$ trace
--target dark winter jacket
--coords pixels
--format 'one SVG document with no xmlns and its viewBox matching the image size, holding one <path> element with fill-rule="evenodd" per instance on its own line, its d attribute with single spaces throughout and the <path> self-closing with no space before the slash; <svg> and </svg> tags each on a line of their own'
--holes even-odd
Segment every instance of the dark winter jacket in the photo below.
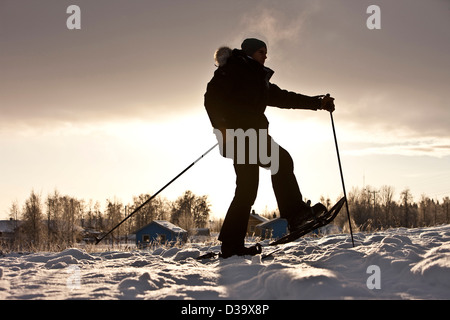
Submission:
<svg viewBox="0 0 450 320">
<path fill-rule="evenodd" d="M 268 129 L 268 121 L 264 113 L 267 105 L 283 108 L 305 109 L 316 110 L 320 107 L 320 100 L 316 97 L 311 97 L 281 89 L 276 85 L 269 82 L 274 72 L 246 55 L 242 50 L 232 50 L 227 48 L 225 56 L 219 57 L 219 65 L 212 79 L 208 84 L 204 104 L 213 127 L 217 129 L 236 129 L 240 128 L 246 130 L 250 128 L 259 129 Z"/>
</svg>

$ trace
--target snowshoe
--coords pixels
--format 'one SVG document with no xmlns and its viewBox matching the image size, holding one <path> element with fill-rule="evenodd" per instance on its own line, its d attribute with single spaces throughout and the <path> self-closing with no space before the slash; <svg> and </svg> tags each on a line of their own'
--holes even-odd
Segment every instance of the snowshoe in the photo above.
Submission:
<svg viewBox="0 0 450 320">
<path fill-rule="evenodd" d="M 196 258 L 198 260 L 203 260 L 210 259 L 218 257 L 224 258 L 225 259 L 235 255 L 240 256 L 250 255 L 251 256 L 259 254 L 263 253 L 262 252 L 262 246 L 258 243 L 250 247 L 237 247 L 239 248 L 234 247 L 234 248 L 230 247 L 222 246 L 222 252 L 208 252 Z"/>
<path fill-rule="evenodd" d="M 220 254 L 216 252 L 208 252 L 196 258 L 196 260 L 203 260 L 210 259 L 214 258 Z"/>
<path fill-rule="evenodd" d="M 310 205 L 311 203 L 309 200 L 305 205 L 301 213 L 287 218 L 288 224 L 288 229 L 291 233 L 302 227 L 311 220 L 315 220 L 319 216 L 323 215 L 327 210 L 323 204 L 319 203 L 315 204 L 312 208 Z"/>
<path fill-rule="evenodd" d="M 297 239 L 310 232 L 326 225 L 333 221 L 341 209 L 346 200 L 343 196 L 329 211 L 325 210 L 321 210 L 317 216 L 313 216 L 309 219 L 302 225 L 297 225 L 296 228 L 287 235 L 269 244 L 271 246 L 282 244 L 297 240 Z"/>
<path fill-rule="evenodd" d="M 262 250 L 262 246 L 258 243 L 250 247 L 246 247 L 232 248 L 222 246 L 222 251 L 219 255 L 219 257 L 221 257 L 225 259 L 230 257 L 234 255 L 243 256 L 248 255 L 252 256 L 254 255 L 261 254 Z"/>
</svg>

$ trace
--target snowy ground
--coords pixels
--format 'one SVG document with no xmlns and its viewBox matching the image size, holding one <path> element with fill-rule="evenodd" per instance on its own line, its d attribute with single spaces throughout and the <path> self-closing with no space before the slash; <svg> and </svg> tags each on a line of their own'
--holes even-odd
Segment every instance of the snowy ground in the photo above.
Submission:
<svg viewBox="0 0 450 320">
<path fill-rule="evenodd" d="M 193 244 L 183 248 L 140 250 L 128 252 L 112 251 L 99 253 L 88 253 L 80 249 L 68 249 L 59 253 L 41 253 L 25 254 L 11 253 L 0 256 L 0 299 L 247 299 L 260 300 L 283 299 L 450 299 L 450 224 L 438 227 L 411 229 L 394 229 L 370 234 L 362 233 L 355 234 L 356 247 L 352 248 L 349 235 L 331 235 L 321 238 L 306 237 L 296 242 L 284 246 L 281 252 L 262 262 L 260 257 L 237 257 L 199 261 L 193 259 L 200 254 L 220 248 Z"/>
</svg>

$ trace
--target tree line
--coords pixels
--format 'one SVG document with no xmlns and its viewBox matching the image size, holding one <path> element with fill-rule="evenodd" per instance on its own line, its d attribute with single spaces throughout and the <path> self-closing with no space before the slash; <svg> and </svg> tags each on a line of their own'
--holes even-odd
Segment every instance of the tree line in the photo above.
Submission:
<svg viewBox="0 0 450 320">
<path fill-rule="evenodd" d="M 125 204 L 117 198 L 107 199 L 103 211 L 99 202 L 87 201 L 62 194 L 56 190 L 44 198 L 33 190 L 21 208 L 17 202 L 13 202 L 10 208 L 10 219 L 20 222 L 17 226 L 13 245 L 16 250 L 41 249 L 51 250 L 63 249 L 83 240 L 95 240 L 94 236 L 100 236 L 109 231 L 149 198 L 149 193 L 133 197 L 132 204 Z M 353 230 L 372 231 L 398 227 L 424 227 L 446 223 L 450 223 L 450 200 L 448 196 L 440 200 L 431 198 L 424 194 L 416 201 L 408 188 L 404 189 L 396 199 L 393 186 L 383 186 L 378 189 L 369 186 L 364 188 L 353 188 L 347 195 Z M 154 220 L 167 220 L 188 231 L 198 228 L 208 228 L 211 210 L 207 195 L 198 196 L 188 190 L 173 202 L 158 196 L 140 209 L 140 211 L 127 220 L 108 237 L 105 242 L 123 242 L 127 236 Z M 348 223 L 345 205 L 341 213 L 337 216 L 333 223 L 347 232 Z M 321 197 L 321 202 L 329 208 L 334 204 L 329 198 Z M 222 220 L 214 221 L 215 231 L 220 230 Z M 264 213 L 269 218 L 273 218 L 277 211 Z"/>
<path fill-rule="evenodd" d="M 87 201 L 66 195 L 62 195 L 58 190 L 44 197 L 32 189 L 30 196 L 25 201 L 24 205 L 20 207 L 16 200 L 10 207 L 10 219 L 17 222 L 13 241 L 5 245 L 11 246 L 17 250 L 54 250 L 63 249 L 81 241 L 94 241 L 96 236 L 100 236 L 109 231 L 148 199 L 152 195 L 144 194 L 133 197 L 132 204 L 125 204 L 115 197 L 107 200 L 103 211 L 100 203 L 92 200 Z M 107 238 L 104 242 L 116 242 L 125 241 L 128 235 L 155 220 L 167 220 L 188 231 L 193 229 L 206 227 L 209 220 L 210 211 L 210 204 L 207 196 L 198 196 L 188 190 L 174 201 L 158 196 L 141 208 L 138 212 L 128 219 Z"/>
<path fill-rule="evenodd" d="M 364 231 L 373 231 L 399 227 L 414 228 L 450 223 L 450 198 L 447 196 L 440 200 L 431 198 L 423 193 L 418 200 L 415 200 L 409 188 L 405 188 L 400 194 L 399 198 L 395 198 L 395 189 L 391 186 L 385 185 L 378 189 L 369 186 L 364 188 L 353 188 L 347 195 L 352 224 L 357 230 Z M 348 223 L 347 214 L 340 213 L 334 223 L 346 230 Z M 331 205 L 329 199 L 322 198 L 322 202 L 327 206 Z M 345 205 L 343 211 L 346 212 Z"/>
</svg>

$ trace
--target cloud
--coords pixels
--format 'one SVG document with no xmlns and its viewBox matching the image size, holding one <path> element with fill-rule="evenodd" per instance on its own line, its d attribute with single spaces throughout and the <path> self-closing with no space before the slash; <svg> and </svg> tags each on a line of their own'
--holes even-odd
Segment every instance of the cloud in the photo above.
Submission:
<svg viewBox="0 0 450 320">
<path fill-rule="evenodd" d="M 294 3 L 283 3 L 263 1 L 257 4 L 251 13 L 247 12 L 242 15 L 237 34 L 234 39 L 234 43 L 239 43 L 244 39 L 250 37 L 255 37 L 267 42 L 269 47 L 277 47 L 281 45 L 296 44 L 300 41 L 301 37 L 309 18 L 318 10 L 319 6 L 317 2 L 305 1 L 297 1 Z M 277 52 L 274 50 L 274 54 L 281 54 L 282 49 Z"/>
<path fill-rule="evenodd" d="M 283 88 L 307 94 L 331 93 L 335 96 L 337 105 L 336 116 L 340 129 L 349 132 L 346 141 L 362 149 L 352 151 L 356 154 L 393 154 L 444 157 L 450 154 L 446 146 L 450 138 L 448 124 L 450 109 L 444 93 L 450 83 L 448 52 L 450 48 L 448 29 L 450 25 L 445 13 L 449 7 L 442 2 L 416 3 L 412 4 L 408 1 L 380 1 L 382 25 L 382 30 L 369 30 L 366 25 L 368 1 L 363 1 L 350 5 L 345 1 L 300 1 L 279 3 L 260 1 L 251 12 L 242 13 L 237 35 L 232 39 L 237 45 L 246 37 L 259 37 L 269 43 L 269 66 L 277 72 L 273 80 Z M 286 113 L 285 120 L 300 119 L 312 116 L 301 113 Z"/>
<path fill-rule="evenodd" d="M 450 60 L 447 53 L 450 49 L 450 35 L 447 31 L 450 27 L 448 16 L 448 5 L 436 1 L 411 3 L 407 1 L 378 1 L 381 8 L 382 29 L 374 31 L 367 29 L 365 22 L 368 16 L 365 10 L 370 3 L 366 0 L 350 6 L 344 1 L 322 1 L 321 5 L 304 26 L 302 30 L 302 43 L 299 47 L 300 59 L 291 59 L 292 78 L 301 86 L 313 92 L 317 90 L 329 90 L 336 98 L 338 116 L 345 125 L 363 131 L 370 131 L 374 133 L 381 131 L 391 132 L 393 136 L 399 131 L 408 132 L 410 138 L 432 137 L 449 138 L 448 122 L 450 115 L 450 108 L 445 93 L 450 83 Z"/>
<path fill-rule="evenodd" d="M 317 94 L 329 91 L 336 96 L 337 111 L 345 124 L 361 130 L 382 131 L 408 130 L 413 137 L 425 136 L 449 137 L 448 122 L 450 111 L 445 96 L 449 82 L 448 35 L 449 21 L 446 15 L 448 8 L 444 2 L 411 3 L 403 0 L 379 2 L 382 12 L 382 30 L 369 31 L 365 24 L 368 0 L 350 5 L 345 1 L 244 1 L 240 6 L 232 7 L 227 3 L 205 5 L 202 1 L 182 5 L 185 12 L 175 9 L 165 1 L 133 2 L 126 6 L 120 2 L 82 2 L 82 28 L 78 34 L 65 30 L 65 4 L 45 6 L 31 2 L 26 5 L 8 1 L 1 16 L 3 51 L 1 80 L 3 93 L 0 108 L 2 129 L 22 123 L 31 126 L 59 122 L 125 121 L 136 118 L 158 119 L 202 107 L 202 97 L 213 70 L 212 51 L 228 38 L 230 45 L 238 46 L 245 37 L 259 37 L 268 42 L 270 66 L 277 71 L 273 81 L 288 89 L 308 94 Z"/>
<path fill-rule="evenodd" d="M 379 132 L 374 136 L 370 131 L 355 133 L 351 137 L 347 136 L 346 139 L 347 147 L 345 153 L 351 155 L 357 156 L 378 155 L 424 156 L 440 158 L 450 157 L 450 137 L 436 137 L 426 136 L 418 137 L 402 131 L 398 130 L 394 132 Z"/>
<path fill-rule="evenodd" d="M 47 5 L 30 1 L 25 2 L 6 2 L 0 13 L 2 54 L 0 79 L 2 90 L 0 128 L 20 126 L 51 126 L 67 122 L 73 123 L 123 121 L 138 118 L 155 121 L 173 114 L 186 113 L 201 104 L 207 79 L 205 75 L 213 63 L 206 59 L 209 34 L 220 26 L 210 25 L 210 20 L 199 18 L 205 10 L 211 10 L 212 4 L 203 5 L 197 9 L 194 2 L 180 3 L 178 9 L 164 1 L 135 1 L 125 4 L 121 1 L 81 1 L 81 30 L 68 31 L 65 24 L 67 3 L 48 1 Z"/>
</svg>

